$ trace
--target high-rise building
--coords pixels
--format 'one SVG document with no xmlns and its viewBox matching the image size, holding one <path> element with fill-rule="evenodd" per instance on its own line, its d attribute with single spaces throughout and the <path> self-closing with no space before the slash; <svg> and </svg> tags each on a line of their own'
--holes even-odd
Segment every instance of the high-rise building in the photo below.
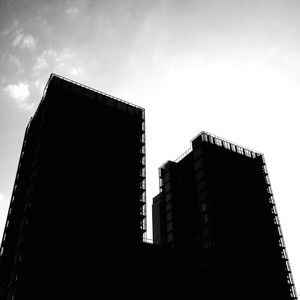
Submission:
<svg viewBox="0 0 300 300">
<path fill-rule="evenodd" d="M 113 292 L 122 254 L 141 243 L 146 230 L 145 181 L 145 120 L 144 109 L 52 73 L 47 84 L 41 101 L 35 114 L 28 124 L 25 135 L 1 247 L 0 268 L 0 298 L 12 300 L 25 299 L 87 299 L 92 295 L 92 299 L 99 299 L 108 291 Z"/>
<path fill-rule="evenodd" d="M 180 249 L 189 259 L 197 258 L 207 266 L 211 276 L 208 294 L 202 299 L 228 299 L 285 300 L 297 298 L 272 191 L 263 154 L 233 144 L 205 132 L 201 132 L 197 137 L 192 140 L 192 147 L 175 161 L 168 161 L 160 169 L 160 192 L 153 200 L 153 237 L 155 243 L 176 249 Z M 201 295 L 199 290 L 199 300 Z"/>
</svg>

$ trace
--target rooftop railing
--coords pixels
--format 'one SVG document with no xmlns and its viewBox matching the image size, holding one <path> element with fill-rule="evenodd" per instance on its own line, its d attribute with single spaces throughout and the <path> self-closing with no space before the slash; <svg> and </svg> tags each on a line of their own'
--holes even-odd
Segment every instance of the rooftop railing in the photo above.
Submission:
<svg viewBox="0 0 300 300">
<path fill-rule="evenodd" d="M 207 142 L 213 144 L 241 154 L 250 157 L 254 158 L 257 156 L 263 156 L 263 154 L 245 147 L 235 144 L 227 140 L 204 131 L 202 131 L 194 138 L 191 140 L 193 141 L 198 138 L 201 137 L 201 141 Z"/>
<path fill-rule="evenodd" d="M 177 163 L 180 161 L 190 153 L 191 153 L 193 149 L 192 148 L 191 146 L 190 148 L 178 157 L 174 162 Z"/>
<path fill-rule="evenodd" d="M 196 139 L 200 137 L 202 142 L 206 142 L 217 145 L 218 146 L 223 147 L 234 152 L 236 152 L 243 155 L 254 158 L 257 156 L 263 156 L 263 154 L 258 152 L 239 145 L 233 143 L 229 141 L 209 133 L 202 130 L 199 134 L 194 137 L 191 141 L 191 143 Z M 177 158 L 173 161 L 176 163 L 180 162 L 183 159 L 190 153 L 194 150 L 192 146 L 188 149 L 182 154 Z M 167 162 L 160 167 L 160 169 L 164 167 Z"/>
<path fill-rule="evenodd" d="M 69 79 L 57 74 L 53 73 L 50 75 L 49 82 L 50 82 L 53 77 L 56 77 L 81 87 L 85 89 L 87 89 L 96 93 L 99 94 L 106 96 L 115 100 L 123 103 L 130 106 L 140 109 L 141 109 L 144 113 L 145 109 L 139 106 L 126 101 L 116 97 L 104 92 L 98 90 L 87 86 L 83 84 L 77 82 L 73 80 Z M 143 115 L 144 117 L 144 114 Z"/>
</svg>

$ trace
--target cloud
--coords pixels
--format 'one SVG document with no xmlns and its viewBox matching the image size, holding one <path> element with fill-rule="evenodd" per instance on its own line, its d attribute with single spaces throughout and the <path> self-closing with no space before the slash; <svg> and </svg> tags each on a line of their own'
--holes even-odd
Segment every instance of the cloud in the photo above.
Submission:
<svg viewBox="0 0 300 300">
<path fill-rule="evenodd" d="M 66 12 L 67 14 L 72 16 L 77 15 L 80 11 L 81 10 L 77 7 L 70 7 L 68 8 L 67 8 Z"/>
<path fill-rule="evenodd" d="M 10 54 L 7 56 L 9 63 L 10 63 L 15 66 L 17 67 L 18 71 L 22 71 L 20 72 L 24 71 L 24 70 L 20 61 L 15 55 Z"/>
<path fill-rule="evenodd" d="M 2 30 L 1 29 L 0 36 L 1 37 L 5 37 L 11 35 L 12 32 L 17 28 L 19 24 L 17 20 L 13 20 L 13 22 L 8 26 Z"/>
<path fill-rule="evenodd" d="M 68 73 L 69 71 L 70 75 L 74 75 L 74 76 L 78 75 L 82 73 L 82 69 L 80 68 L 73 67 L 69 67 Z"/>
<path fill-rule="evenodd" d="M 10 84 L 4 87 L 3 89 L 6 94 L 17 102 L 20 108 L 27 110 L 31 110 L 33 108 L 34 104 L 32 102 L 31 104 L 27 101 L 30 95 L 29 86 L 30 85 L 22 82 L 20 82 L 16 84 Z"/>
<path fill-rule="evenodd" d="M 69 48 L 64 48 L 60 51 L 56 51 L 52 49 L 45 50 L 40 56 L 38 56 L 35 64 L 32 69 L 38 74 L 46 69 L 51 67 L 51 70 L 55 72 L 62 73 L 75 76 L 83 72 L 82 68 L 81 68 L 74 63 L 76 56 L 75 52 Z"/>
<path fill-rule="evenodd" d="M 15 31 L 13 42 L 12 43 L 13 47 L 19 47 L 23 49 L 25 49 L 34 50 L 36 47 L 36 40 L 31 34 L 25 35 L 22 29 Z"/>
<path fill-rule="evenodd" d="M 74 58 L 75 54 L 71 49 L 67 48 L 63 48 L 61 52 L 54 55 L 55 61 L 59 64 L 65 64 L 66 62 L 67 61 L 73 58 Z"/>
<path fill-rule="evenodd" d="M 31 35 L 26 35 L 28 36 L 24 36 L 21 46 L 23 48 L 31 49 L 35 49 L 36 45 L 36 39 Z"/>
<path fill-rule="evenodd" d="M 91 2 L 87 0 L 83 1 L 79 0 L 70 0 L 65 4 L 67 5 L 66 10 L 66 14 L 71 17 L 75 17 L 78 16 L 79 13 L 85 12 L 88 7 L 90 3 Z"/>
<path fill-rule="evenodd" d="M 37 60 L 34 66 L 33 67 L 34 71 L 38 72 L 39 71 L 44 69 L 48 67 L 48 63 L 46 58 L 44 54 L 41 54 L 43 55 L 37 57 Z"/>
<path fill-rule="evenodd" d="M 36 80 L 31 83 L 32 86 L 38 90 L 40 94 L 42 94 L 44 90 L 46 84 L 47 83 L 39 79 Z"/>
</svg>

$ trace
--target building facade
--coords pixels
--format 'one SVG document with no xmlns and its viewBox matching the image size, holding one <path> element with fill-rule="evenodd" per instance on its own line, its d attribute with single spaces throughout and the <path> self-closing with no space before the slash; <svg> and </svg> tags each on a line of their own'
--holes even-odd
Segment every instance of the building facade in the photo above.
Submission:
<svg viewBox="0 0 300 300">
<path fill-rule="evenodd" d="M 35 114 L 28 124 L 25 135 L 1 247 L 0 268 L 0 298 L 12 300 L 25 299 L 85 299 L 91 295 L 96 299 L 111 287 L 122 254 L 142 242 L 146 229 L 145 160 L 145 112 L 142 108 L 52 73 L 45 89 L 43 97 Z"/>
<path fill-rule="evenodd" d="M 153 199 L 153 237 L 155 243 L 181 250 L 184 255 L 196 258 L 203 262 L 207 267 L 211 276 L 210 283 L 211 289 L 205 299 L 256 299 L 260 300 L 273 299 L 297 299 L 296 293 L 272 191 L 264 158 L 262 154 L 241 147 L 202 131 L 197 137 L 192 140 L 192 147 L 175 161 L 168 161 L 159 169 L 160 179 L 160 193 Z"/>
</svg>

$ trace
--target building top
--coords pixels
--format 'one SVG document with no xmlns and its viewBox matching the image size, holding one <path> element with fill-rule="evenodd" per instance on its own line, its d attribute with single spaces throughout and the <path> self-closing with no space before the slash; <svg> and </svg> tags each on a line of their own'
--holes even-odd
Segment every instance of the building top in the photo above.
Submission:
<svg viewBox="0 0 300 300">
<path fill-rule="evenodd" d="M 177 163 L 184 159 L 187 155 L 193 151 L 196 145 L 200 142 L 200 143 L 204 142 L 214 144 L 216 145 L 237 153 L 247 156 L 251 158 L 255 158 L 258 156 L 262 156 L 263 159 L 263 154 L 258 152 L 231 142 L 222 138 L 209 133 L 205 131 L 202 131 L 194 137 L 191 141 L 191 147 L 182 154 L 177 158 L 174 161 L 174 163 Z M 167 164 L 171 162 L 172 161 L 166 161 L 160 168 L 160 169 L 164 168 Z"/>
<path fill-rule="evenodd" d="M 51 84 L 56 81 L 61 81 L 62 85 L 65 83 L 65 84 L 72 85 L 72 91 L 79 93 L 83 91 L 83 90 L 91 92 L 89 93 L 91 94 L 86 97 L 92 98 L 96 98 L 97 96 L 98 95 L 105 96 L 108 101 L 109 101 L 108 105 L 116 108 L 122 110 L 126 110 L 130 111 L 131 110 L 134 112 L 138 110 L 138 111 L 142 111 L 143 120 L 145 116 L 145 109 L 141 107 L 116 97 L 100 91 L 96 89 L 87 86 L 54 73 L 52 73 L 49 78 L 44 89 L 42 98 L 40 104 L 42 103 L 46 95 L 48 89 L 50 85 Z M 39 106 L 36 112 L 37 113 L 39 109 L 40 105 Z"/>
</svg>

